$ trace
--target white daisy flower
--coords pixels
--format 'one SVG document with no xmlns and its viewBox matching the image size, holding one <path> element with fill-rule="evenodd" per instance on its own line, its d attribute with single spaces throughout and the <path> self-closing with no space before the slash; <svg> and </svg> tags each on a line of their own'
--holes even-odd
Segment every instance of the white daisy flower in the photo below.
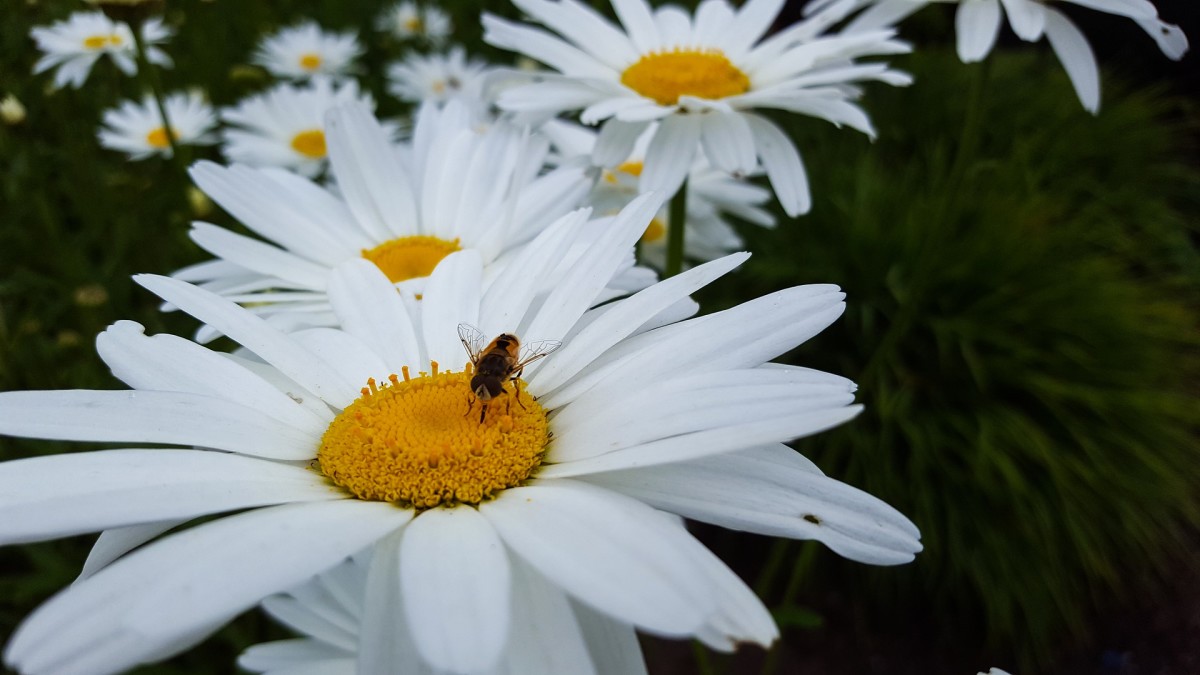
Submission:
<svg viewBox="0 0 1200 675">
<path fill-rule="evenodd" d="M 1045 0 L 818 0 L 805 11 L 819 10 L 826 5 L 852 3 L 853 9 L 868 7 L 845 27 L 843 32 L 872 31 L 895 24 L 932 2 L 958 2 L 956 18 L 958 55 L 964 63 L 978 62 L 984 59 L 994 47 L 1002 21 L 1002 6 L 1014 33 L 1025 42 L 1036 42 L 1045 36 L 1061 62 L 1083 107 L 1094 114 L 1098 112 L 1100 104 L 1100 86 L 1098 66 L 1093 52 L 1083 33 L 1062 13 Z M 1162 22 L 1153 4 L 1147 0 L 1064 0 L 1073 4 L 1132 19 L 1157 42 L 1163 53 L 1172 60 L 1180 60 L 1189 48 L 1187 37 L 1178 26 Z"/>
<path fill-rule="evenodd" d="M 522 675 L 590 675 L 600 673 L 643 675 L 647 672 L 633 627 L 617 622 L 564 595 L 554 583 L 514 557 L 511 636 L 496 669 L 500 673 L 518 673 Z M 261 607 L 276 620 L 304 636 L 254 645 L 242 653 L 237 663 L 245 671 L 281 675 L 302 664 L 327 675 L 358 675 L 360 637 L 363 627 L 369 558 L 360 555 L 292 591 L 265 599 Z M 405 673 L 428 672 L 413 643 L 408 625 L 395 626 L 394 637 L 399 640 L 390 672 Z"/>
<path fill-rule="evenodd" d="M 433 6 L 420 7 L 416 2 L 404 1 L 385 11 L 378 19 L 376 23 L 378 29 L 392 34 L 401 40 L 424 39 L 432 43 L 442 43 L 452 34 L 452 25 L 448 14 Z"/>
<path fill-rule="evenodd" d="M 203 222 L 193 224 L 192 239 L 219 259 L 182 270 L 175 275 L 240 302 L 255 305 L 253 310 L 286 326 L 332 325 L 335 321 L 325 297 L 332 269 L 349 258 L 367 258 L 397 283 L 418 295 L 432 269 L 453 250 L 477 249 L 490 269 L 513 258 L 518 247 L 532 239 L 556 218 L 578 206 L 592 184 L 583 168 L 563 167 L 540 174 L 547 142 L 503 123 L 479 131 L 466 107 L 453 102 L 440 110 L 432 104 L 420 108 L 411 146 L 393 147 L 387 132 L 363 105 L 346 105 L 330 112 L 325 130 L 331 172 L 337 183 L 338 195 L 292 173 L 200 162 L 190 172 L 196 183 L 207 195 L 267 243 Z M 630 273 L 644 280 L 648 269 Z"/>
<path fill-rule="evenodd" d="M 135 46 L 128 24 L 114 22 L 99 11 L 73 13 L 66 20 L 57 22 L 47 27 L 36 27 L 31 30 L 31 35 L 44 55 L 36 63 L 33 70 L 35 74 L 57 67 L 54 79 L 54 88 L 69 86 L 78 88 L 85 82 L 95 62 L 106 54 L 127 75 L 134 75 L 137 71 Z M 172 61 L 166 53 L 154 45 L 162 43 L 171 37 L 171 31 L 156 17 L 143 22 L 142 37 L 147 47 L 147 57 L 151 62 L 164 67 L 171 67 Z"/>
<path fill-rule="evenodd" d="M 486 108 L 488 104 L 484 99 L 484 87 L 487 74 L 491 69 L 484 61 L 468 58 L 465 51 L 456 45 L 445 54 L 425 55 L 414 53 L 402 61 L 389 65 L 387 72 L 389 93 L 403 100 L 417 102 L 431 101 L 439 104 L 454 99 L 461 100 L 471 108 Z"/>
<path fill-rule="evenodd" d="M 151 97 L 146 97 L 142 102 L 126 101 L 103 114 L 103 125 L 98 132 L 99 143 L 104 147 L 129 154 L 131 160 L 140 160 L 155 155 L 170 157 L 172 153 L 170 141 L 155 103 Z M 214 132 L 217 121 L 216 114 L 210 105 L 196 92 L 170 94 L 163 102 L 171 125 L 172 135 L 178 145 L 210 145 L 218 142 Z"/>
<path fill-rule="evenodd" d="M 713 260 L 744 248 L 744 242 L 727 220 L 729 214 L 763 227 L 773 227 L 776 219 L 762 207 L 770 197 L 770 192 L 741 178 L 712 168 L 703 156 L 697 156 L 689 170 L 686 214 L 685 258 L 702 261 Z M 653 124 L 637 141 L 631 156 L 617 167 L 603 171 L 587 200 L 599 213 L 616 213 L 644 190 L 640 183 L 645 153 L 656 129 Z M 569 123 L 555 120 L 544 124 L 543 131 L 564 155 L 592 155 L 597 135 L 588 129 Z M 640 253 L 642 260 L 659 269 L 665 267 L 667 235 L 670 219 L 665 205 L 655 216 L 640 240 Z"/>
<path fill-rule="evenodd" d="M 280 30 L 274 34 L 263 39 L 252 58 L 253 62 L 262 66 L 276 76 L 294 79 L 305 79 L 319 74 L 339 78 L 348 76 L 354 67 L 354 61 L 364 52 L 353 32 L 337 33 L 325 31 L 315 22 L 307 21 L 298 25 Z"/>
<path fill-rule="evenodd" d="M 338 83 L 324 76 L 314 76 L 308 83 L 299 85 L 281 83 L 266 92 L 245 99 L 235 106 L 221 111 L 222 121 L 234 126 L 223 129 L 223 152 L 230 161 L 253 166 L 266 167 L 275 166 L 290 169 L 309 177 L 317 176 L 327 165 L 327 152 L 324 127 L 325 112 L 339 105 L 356 101 L 371 111 L 376 106 L 369 93 L 361 91 L 353 79 Z"/>
<path fill-rule="evenodd" d="M 570 598 L 619 623 L 664 636 L 696 637 L 731 650 L 738 643 L 770 644 L 778 634 L 768 612 L 741 580 L 665 512 L 741 530 L 821 541 L 843 557 L 874 564 L 908 563 L 921 548 L 917 528 L 888 504 L 829 477 L 781 442 L 828 429 L 857 415 L 853 383 L 836 375 L 767 362 L 818 333 L 844 312 L 843 294 L 832 284 L 789 288 L 716 314 L 683 320 L 697 309 L 688 296 L 746 259 L 742 253 L 699 266 L 627 297 L 589 310 L 661 204 L 646 195 L 629 205 L 547 291 L 533 281 L 557 273 L 562 251 L 588 238 L 586 212 L 568 213 L 523 249 L 519 260 L 485 284 L 483 258 L 477 251 L 456 252 L 434 270 L 420 302 L 397 289 L 374 265 L 355 259 L 337 268 L 329 291 L 344 330 L 321 328 L 285 334 L 242 307 L 179 280 L 144 274 L 137 282 L 252 351 L 255 361 L 219 353 L 170 335 L 147 336 L 136 322 L 118 322 L 96 340 L 100 356 L 133 391 L 25 391 L 0 393 L 0 433 L 14 436 L 176 446 L 106 450 L 37 457 L 0 464 L 0 544 L 33 541 L 105 530 L 82 578 L 46 602 L 17 629 L 5 652 L 6 663 L 24 673 L 75 672 L 103 674 L 166 657 L 195 643 L 241 612 L 373 545 L 358 650 L 363 673 L 395 661 L 405 639 L 434 671 L 489 672 L 520 633 L 517 605 Z M 516 335 L 561 342 L 562 348 L 513 375 L 463 349 L 477 340 L 464 321 L 516 349 Z M 188 520 L 232 512 L 154 541 L 146 541 Z M 528 581 L 526 565 L 546 582 Z"/>
<path fill-rule="evenodd" d="M 883 30 L 846 37 L 818 37 L 832 20 L 823 15 L 762 40 L 785 1 L 781 0 L 751 0 L 735 11 L 726 0 L 704 0 L 693 17 L 672 4 L 653 10 L 642 0 L 612 0 L 622 28 L 616 27 L 579 0 L 513 0 L 517 7 L 561 36 L 485 14 L 485 41 L 535 58 L 562 73 L 529 85 L 508 89 L 499 96 L 499 106 L 512 111 L 556 113 L 580 108 L 584 124 L 604 123 L 595 151 L 598 163 L 612 167 L 627 157 L 635 141 L 654 119 L 662 121 L 647 152 L 642 183 L 644 188 L 672 194 L 684 179 L 700 146 L 714 168 L 731 173 L 749 173 L 760 159 L 785 212 L 794 216 L 808 211 L 811 201 L 801 157 L 786 133 L 753 109 L 776 108 L 811 115 L 874 134 L 866 114 L 852 102 L 859 91 L 849 83 L 870 80 L 906 85 L 911 79 L 881 63 L 859 64 L 852 61 L 859 57 L 907 52 L 909 46 L 892 39 L 895 31 Z"/>
</svg>

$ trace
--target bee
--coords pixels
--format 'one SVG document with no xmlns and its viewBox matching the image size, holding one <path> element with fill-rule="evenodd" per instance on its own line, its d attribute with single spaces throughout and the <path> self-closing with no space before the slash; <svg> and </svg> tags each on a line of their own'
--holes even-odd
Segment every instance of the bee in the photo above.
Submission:
<svg viewBox="0 0 1200 675">
<path fill-rule="evenodd" d="M 458 333 L 475 369 L 470 385 L 473 395 L 482 402 L 480 424 L 485 420 L 488 405 L 491 400 L 508 393 L 504 387 L 505 383 L 519 379 L 525 367 L 557 350 L 562 344 L 558 341 L 540 341 L 531 343 L 522 348 L 519 338 L 511 333 L 502 333 L 487 344 L 485 335 L 478 329 L 466 323 L 458 325 Z M 514 385 L 517 402 L 521 405 L 519 386 Z"/>
</svg>

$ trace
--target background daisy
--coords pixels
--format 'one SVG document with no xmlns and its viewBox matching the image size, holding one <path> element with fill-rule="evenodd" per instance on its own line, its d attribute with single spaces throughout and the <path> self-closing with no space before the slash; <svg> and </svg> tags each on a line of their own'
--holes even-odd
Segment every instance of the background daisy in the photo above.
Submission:
<svg viewBox="0 0 1200 675">
<path fill-rule="evenodd" d="M 1042 0 L 818 0 L 804 9 L 813 12 L 835 3 L 867 8 L 845 27 L 844 33 L 875 30 L 895 24 L 933 1 L 958 2 L 956 18 L 958 55 L 964 63 L 979 62 L 990 53 L 995 44 L 1002 22 L 1002 6 L 1012 29 L 1023 41 L 1036 42 L 1044 36 L 1062 64 L 1083 107 L 1091 113 L 1098 112 L 1100 104 L 1099 69 L 1090 45 L 1078 27 L 1063 13 Z M 1157 42 L 1162 52 L 1172 60 L 1180 60 L 1188 50 L 1188 40 L 1180 27 L 1159 20 L 1157 10 L 1149 0 L 1063 0 L 1073 4 L 1132 19 Z"/>
<path fill-rule="evenodd" d="M 338 78 L 347 76 L 354 67 L 354 61 L 364 52 L 353 32 L 337 33 L 323 30 L 316 22 L 308 21 L 295 26 L 283 29 L 263 39 L 252 57 L 253 62 L 264 67 L 275 76 L 296 79 L 305 79 L 319 74 Z"/>
<path fill-rule="evenodd" d="M 103 125 L 97 133 L 101 146 L 129 154 L 131 160 L 139 160 L 155 155 L 170 157 L 172 153 L 171 145 L 157 108 L 152 98 L 148 97 L 141 102 L 125 101 L 116 108 L 105 111 L 103 118 Z M 172 94 L 165 99 L 164 104 L 172 126 L 172 135 L 178 145 L 210 145 L 218 142 L 214 131 L 217 121 L 215 111 L 200 95 L 194 92 Z"/>
<path fill-rule="evenodd" d="M 391 64 L 387 71 L 389 93 L 403 100 L 414 102 L 431 101 L 439 104 L 456 98 L 473 109 L 485 111 L 488 104 L 484 99 L 484 87 L 489 66 L 481 60 L 468 58 L 462 47 L 454 47 L 444 54 L 411 54 L 402 61 Z"/>
<path fill-rule="evenodd" d="M 20 627 L 5 653 L 6 662 L 27 672 L 76 671 L 105 673 L 169 655 L 194 643 L 238 613 L 372 545 L 359 663 L 393 663 L 405 624 L 416 651 L 433 669 L 473 673 L 495 667 L 517 634 L 515 608 L 529 591 L 520 568 L 528 564 L 551 588 L 617 621 L 658 635 L 699 638 L 728 650 L 741 643 L 769 644 L 778 634 L 769 614 L 746 585 L 664 511 L 738 529 L 821 541 L 845 557 L 875 564 L 907 563 L 921 547 L 913 523 L 878 499 L 827 477 L 780 441 L 819 432 L 856 416 L 853 382 L 810 369 L 766 363 L 824 329 L 844 311 L 843 294 L 830 284 L 789 288 L 718 313 L 679 321 L 696 310 L 688 296 L 741 263 L 746 254 L 715 261 L 593 310 L 593 301 L 620 267 L 660 203 L 645 196 L 630 204 L 550 290 L 530 282 L 559 268 L 558 253 L 586 233 L 586 213 L 568 213 L 522 251 L 522 265 L 507 267 L 485 286 L 482 257 L 475 250 L 456 253 L 435 269 L 421 301 L 399 292 L 375 266 L 357 259 L 337 268 L 330 294 L 344 330 L 320 329 L 285 335 L 241 307 L 178 280 L 143 275 L 138 282 L 255 353 L 262 361 L 226 357 L 172 336 L 146 337 L 138 324 L 120 322 L 98 339 L 98 349 L 115 373 L 138 392 L 45 391 L 0 393 L 0 433 L 23 436 L 176 445 L 199 449 L 130 449 L 75 453 L 0 464 L 1 541 L 19 542 L 238 511 L 152 542 L 100 569 L 50 599 Z M 465 320 L 491 335 L 505 331 L 563 341 L 563 348 L 531 367 L 483 421 L 475 419 L 467 361 L 456 327 Z"/>
<path fill-rule="evenodd" d="M 108 55 L 121 71 L 130 76 L 137 72 L 135 46 L 128 25 L 112 21 L 100 11 L 72 13 L 66 20 L 56 22 L 50 26 L 33 28 L 30 34 L 43 54 L 34 66 L 34 74 L 57 68 L 53 80 L 55 89 L 67 86 L 78 88 L 85 82 L 95 62 L 102 56 Z M 161 49 L 155 46 L 170 38 L 172 32 L 157 18 L 151 18 L 142 24 L 142 37 L 147 47 L 147 57 L 152 63 L 165 67 L 173 65 L 170 57 Z"/>
<path fill-rule="evenodd" d="M 657 119 L 660 123 L 646 154 L 641 187 L 670 194 L 678 190 L 700 146 L 713 167 L 729 173 L 747 174 L 760 160 L 785 211 L 793 217 L 810 209 L 808 183 L 799 153 L 786 134 L 767 118 L 749 111 L 760 108 L 775 108 L 814 116 L 874 134 L 866 115 L 853 101 L 859 91 L 849 83 L 872 80 L 905 85 L 910 79 L 880 63 L 856 64 L 854 58 L 907 52 L 909 47 L 892 39 L 894 31 L 885 30 L 844 37 L 818 37 L 831 21 L 823 14 L 763 40 L 783 4 L 775 0 L 751 0 L 736 10 L 723 0 L 703 2 L 694 17 L 671 5 L 654 10 L 642 0 L 612 3 L 622 25 L 617 27 L 578 0 L 514 0 L 515 6 L 559 35 L 489 15 L 483 17 L 486 42 L 536 59 L 562 73 L 539 82 L 504 90 L 497 101 L 501 107 L 512 111 L 553 113 L 581 109 L 580 120 L 589 125 L 604 122 L 595 151 L 611 167 L 628 156 L 636 139 Z"/>
<path fill-rule="evenodd" d="M 387 32 L 402 40 L 422 39 L 435 44 L 443 42 L 452 33 L 452 24 L 449 16 L 434 5 L 419 6 L 416 2 L 404 1 L 386 10 L 376 21 L 377 29 Z"/>
<path fill-rule="evenodd" d="M 327 165 L 327 151 L 324 130 L 325 112 L 340 104 L 356 102 L 369 110 L 374 110 L 374 102 L 369 93 L 361 92 L 356 81 L 349 79 L 339 84 L 324 76 L 314 76 L 309 83 L 301 85 L 282 83 L 263 93 L 244 99 L 235 106 L 221 110 L 222 120 L 231 126 L 223 130 L 223 153 L 229 161 L 254 166 L 277 166 L 293 170 L 310 177 L 318 175 Z"/>
<path fill-rule="evenodd" d="M 418 294 L 431 270 L 448 254 L 461 249 L 477 249 L 489 265 L 502 265 L 516 247 L 530 240 L 559 216 L 577 207 L 590 187 L 590 179 L 581 167 L 562 167 L 542 173 L 548 143 L 504 123 L 479 130 L 466 107 L 453 101 L 440 111 L 432 103 L 420 109 L 411 145 L 393 145 L 385 128 L 361 104 L 338 107 L 326 119 L 325 138 L 338 195 L 290 173 L 202 162 L 190 171 L 200 189 L 266 242 L 202 222 L 194 223 L 191 238 L 218 259 L 182 270 L 176 275 L 245 304 L 282 325 L 328 325 L 334 322 L 326 297 L 330 271 L 346 259 L 365 258 L 373 261 L 395 282 Z"/>
<path fill-rule="evenodd" d="M 696 158 L 688 174 L 687 213 L 685 255 L 690 260 L 709 261 L 744 248 L 742 239 L 727 219 L 732 216 L 763 227 L 774 227 L 775 217 L 762 207 L 770 199 L 770 192 L 739 177 L 714 170 L 702 156 Z M 600 213 L 616 213 L 644 190 L 640 185 L 644 155 L 655 130 L 652 125 L 638 140 L 630 157 L 616 167 L 603 170 L 586 202 Z M 541 128 L 565 157 L 592 156 L 597 135 L 589 129 L 567 122 L 552 120 Z M 664 207 L 654 217 L 640 241 L 639 255 L 641 260 L 661 270 L 665 266 L 667 232 L 669 228 L 669 210 Z"/>
</svg>

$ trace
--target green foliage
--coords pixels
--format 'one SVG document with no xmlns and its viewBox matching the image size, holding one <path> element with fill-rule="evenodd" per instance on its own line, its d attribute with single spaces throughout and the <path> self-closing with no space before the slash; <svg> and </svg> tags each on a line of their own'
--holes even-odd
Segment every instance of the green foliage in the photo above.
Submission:
<svg viewBox="0 0 1200 675">
<path fill-rule="evenodd" d="M 1195 138 L 1195 112 L 1156 92 L 1106 92 L 1106 107 L 1097 118 L 1081 112 L 1064 77 L 1045 61 L 995 55 L 989 65 L 966 67 L 946 53 L 924 53 L 900 64 L 916 74 L 917 84 L 906 90 L 872 89 L 865 99 L 880 132 L 876 143 L 846 141 L 846 132 L 806 124 L 795 129 L 814 185 L 813 213 L 774 231 L 743 230 L 754 256 L 718 304 L 802 282 L 835 282 L 848 292 L 848 311 L 842 320 L 795 354 L 797 362 L 853 377 L 868 408 L 858 420 L 799 445 L 827 473 L 875 494 L 910 516 L 921 528 L 926 549 L 912 566 L 855 573 L 856 602 L 893 607 L 892 621 L 908 623 L 916 607 L 927 608 L 959 645 L 971 635 L 987 635 L 996 655 L 1019 654 L 1028 673 L 1068 636 L 1083 634 L 1089 614 L 1117 594 L 1142 591 L 1177 551 L 1185 528 L 1200 521 L 1196 333 L 1200 263 L 1194 245 L 1200 172 L 1186 161 L 1184 141 Z"/>
</svg>

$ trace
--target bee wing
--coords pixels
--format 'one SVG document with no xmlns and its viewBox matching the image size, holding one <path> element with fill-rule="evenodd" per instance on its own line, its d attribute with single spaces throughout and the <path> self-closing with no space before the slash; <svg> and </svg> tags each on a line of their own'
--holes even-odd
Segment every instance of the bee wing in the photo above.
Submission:
<svg viewBox="0 0 1200 675">
<path fill-rule="evenodd" d="M 513 370 L 519 370 L 527 365 L 540 359 L 559 349 L 562 345 L 561 341 L 551 340 L 545 340 L 526 344 L 521 350 L 518 363 L 513 368 Z"/>
<path fill-rule="evenodd" d="M 467 323 L 460 323 L 457 328 L 459 337 L 471 360 L 472 364 L 477 365 L 479 357 L 484 347 L 488 344 L 488 340 L 484 334 L 477 328 Z"/>
</svg>

